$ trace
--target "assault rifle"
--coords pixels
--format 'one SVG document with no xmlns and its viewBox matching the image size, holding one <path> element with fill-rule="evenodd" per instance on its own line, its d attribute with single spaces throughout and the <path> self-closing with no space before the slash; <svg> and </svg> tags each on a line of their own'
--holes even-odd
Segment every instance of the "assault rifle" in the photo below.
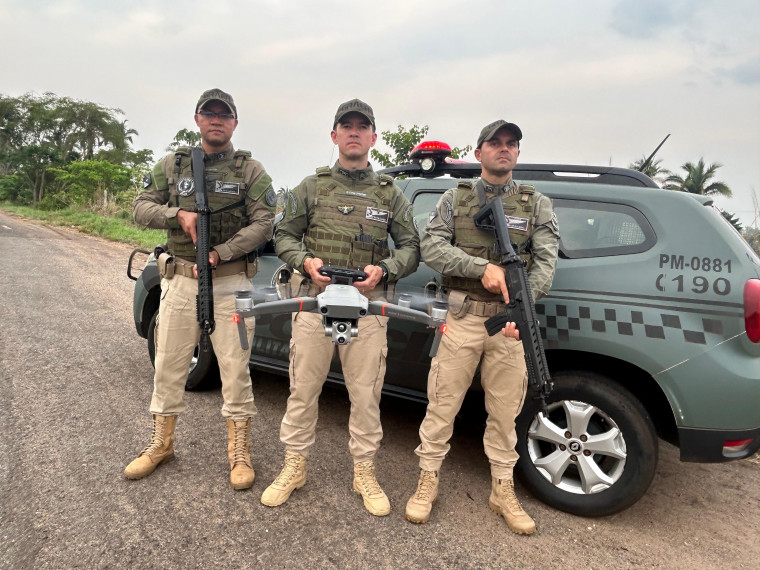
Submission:
<svg viewBox="0 0 760 570">
<path fill-rule="evenodd" d="M 523 345 L 530 383 L 538 395 L 544 415 L 547 415 L 546 406 L 546 398 L 553 387 L 540 335 L 540 329 L 531 292 L 529 287 L 527 271 L 522 261 L 513 248 L 509 238 L 508 229 L 501 199 L 497 196 L 487 203 L 482 185 L 478 182 L 477 189 L 482 208 L 475 214 L 474 221 L 477 228 L 485 230 L 492 230 L 496 233 L 497 244 L 501 258 L 500 262 L 506 273 L 506 282 L 510 299 L 505 311 L 488 319 L 484 324 L 490 336 L 500 332 L 507 322 L 515 322 Z"/>
<path fill-rule="evenodd" d="M 423 324 L 436 330 L 429 356 L 435 356 L 444 330 L 447 311 L 446 303 L 434 302 L 429 315 L 425 312 L 411 308 L 411 295 L 401 293 L 398 304 L 379 301 L 370 301 L 351 283 L 365 280 L 367 276 L 364 271 L 331 266 L 321 266 L 319 273 L 332 279 L 323 292 L 314 297 L 302 297 L 278 300 L 276 294 L 264 295 L 262 302 L 254 303 L 252 291 L 237 291 L 235 300 L 236 310 L 235 319 L 238 325 L 241 348 L 248 350 L 248 341 L 244 322 L 244 318 L 272 314 L 303 312 L 321 313 L 325 335 L 331 337 L 334 345 L 341 346 L 349 344 L 352 338 L 358 336 L 358 320 L 369 315 L 376 315 L 402 319 Z"/>
<path fill-rule="evenodd" d="M 196 298 L 197 319 L 201 330 L 200 347 L 203 352 L 208 352 L 210 348 L 210 336 L 215 327 L 213 300 L 212 269 L 209 261 L 210 243 L 209 245 L 210 233 L 209 229 L 211 210 L 208 204 L 204 163 L 204 152 L 201 147 L 193 147 L 191 154 L 191 165 L 193 174 L 195 190 L 195 211 L 198 215 L 197 223 L 196 259 L 198 282 L 198 294 Z"/>
</svg>

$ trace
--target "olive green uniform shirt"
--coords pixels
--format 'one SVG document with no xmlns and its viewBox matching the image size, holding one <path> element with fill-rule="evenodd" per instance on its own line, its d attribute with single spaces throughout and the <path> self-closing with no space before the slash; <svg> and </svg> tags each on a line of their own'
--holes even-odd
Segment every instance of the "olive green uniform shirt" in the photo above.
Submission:
<svg viewBox="0 0 760 570">
<path fill-rule="evenodd" d="M 255 250 L 273 237 L 274 206 L 266 203 L 267 193 L 273 193 L 271 179 L 260 162 L 249 158 L 246 162 L 253 163 L 253 167 L 247 166 L 246 170 L 251 172 L 247 181 L 249 189 L 245 197 L 245 208 L 249 224 L 241 229 L 225 242 L 210 245 L 218 253 L 221 263 L 240 258 Z M 176 215 L 181 208 L 170 205 L 170 192 L 166 174 L 168 165 L 170 171 L 175 158 L 175 154 L 168 154 L 155 165 L 149 186 L 136 198 L 134 206 L 134 218 L 137 223 L 156 229 L 175 229 L 180 227 Z M 205 167 L 220 167 L 222 162 L 215 160 L 214 156 L 225 155 L 225 161 L 233 162 L 234 149 L 231 145 L 220 153 L 206 154 Z"/>
<path fill-rule="evenodd" d="M 303 237 L 307 230 L 316 198 L 317 174 L 307 177 L 286 196 L 284 217 L 275 228 L 275 247 L 277 255 L 287 264 L 305 274 L 303 265 L 306 258 L 315 256 L 313 252 L 308 251 L 303 241 Z M 387 268 L 389 281 L 396 281 L 414 272 L 418 266 L 420 257 L 419 244 L 419 237 L 414 226 L 412 206 L 399 188 L 393 184 L 392 200 L 389 209 L 392 215 L 389 231 L 394 243 L 394 248 L 391 252 L 391 256 L 378 262 Z M 369 167 L 359 170 L 345 170 L 337 161 L 330 171 L 330 177 L 353 192 L 368 194 L 380 184 L 380 176 Z"/>
<path fill-rule="evenodd" d="M 454 245 L 455 239 L 452 215 L 457 203 L 456 196 L 457 189 L 453 188 L 446 191 L 439 200 L 432 215 L 432 219 L 424 230 L 421 241 L 421 252 L 423 261 L 434 270 L 444 275 L 477 279 L 482 279 L 488 260 L 470 255 Z M 559 239 L 559 230 L 550 199 L 536 191 L 533 221 L 534 229 L 531 237 L 533 262 L 528 277 L 534 302 L 548 294 L 553 278 L 558 251 Z M 498 196 L 514 189 L 518 184 L 511 180 L 507 185 L 492 185 L 487 187 Z"/>
</svg>

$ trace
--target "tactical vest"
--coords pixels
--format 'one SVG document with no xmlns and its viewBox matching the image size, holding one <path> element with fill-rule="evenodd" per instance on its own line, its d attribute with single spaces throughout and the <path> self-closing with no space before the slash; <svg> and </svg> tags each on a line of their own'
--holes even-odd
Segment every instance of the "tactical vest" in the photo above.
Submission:
<svg viewBox="0 0 760 570">
<path fill-rule="evenodd" d="M 211 247 L 225 242 L 241 229 L 247 226 L 249 222 L 246 212 L 245 199 L 249 186 L 245 170 L 246 159 L 252 155 L 249 151 L 236 150 L 230 158 L 208 162 L 205 169 L 206 187 L 209 206 L 211 210 L 209 235 Z M 196 198 L 191 163 L 191 147 L 180 147 L 175 152 L 174 161 L 166 159 L 163 166 L 170 192 L 169 203 L 188 211 L 194 211 Z M 194 259 L 196 255 L 192 239 L 180 228 L 168 229 L 167 248 L 175 256 Z M 188 194 L 190 187 L 192 193 Z"/>
<path fill-rule="evenodd" d="M 460 181 L 456 190 L 456 202 L 453 206 L 454 245 L 470 255 L 484 259 L 497 265 L 502 264 L 494 231 L 477 229 L 474 222 L 474 216 L 480 208 L 476 190 L 472 182 Z M 535 209 L 535 190 L 532 185 L 520 184 L 513 193 L 500 195 L 508 222 L 510 242 L 529 270 L 532 263 L 531 240 L 533 229 Z M 489 292 L 484 288 L 480 279 L 474 279 L 458 277 L 442 276 L 442 285 L 447 288 L 464 290 L 474 299 L 484 301 L 501 301 L 501 295 Z"/>
<path fill-rule="evenodd" d="M 326 264 L 352 268 L 363 268 L 367 265 L 374 265 L 390 256 L 388 233 L 392 221 L 391 200 L 393 193 L 393 177 L 380 175 L 379 185 L 362 187 L 361 192 L 351 190 L 333 178 L 329 167 L 321 167 L 317 169 L 316 198 L 310 209 L 308 228 L 304 237 L 305 246 Z"/>
</svg>

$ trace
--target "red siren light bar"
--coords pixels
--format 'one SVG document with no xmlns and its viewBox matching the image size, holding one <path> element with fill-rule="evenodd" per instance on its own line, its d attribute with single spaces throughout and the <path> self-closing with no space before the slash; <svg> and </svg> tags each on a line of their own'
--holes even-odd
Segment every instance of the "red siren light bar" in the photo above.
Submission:
<svg viewBox="0 0 760 570">
<path fill-rule="evenodd" d="M 410 158 L 415 159 L 427 156 L 434 156 L 438 158 L 442 158 L 451 155 L 451 146 L 445 143 L 438 141 L 423 141 L 411 149 Z"/>
</svg>

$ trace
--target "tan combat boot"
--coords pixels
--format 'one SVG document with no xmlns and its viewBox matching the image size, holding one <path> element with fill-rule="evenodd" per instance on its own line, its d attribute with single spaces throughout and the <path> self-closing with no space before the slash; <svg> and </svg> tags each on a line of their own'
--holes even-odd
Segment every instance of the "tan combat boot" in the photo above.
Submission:
<svg viewBox="0 0 760 570">
<path fill-rule="evenodd" d="M 509 528 L 515 533 L 527 535 L 533 534 L 536 530 L 536 526 L 533 520 L 522 508 L 514 492 L 514 484 L 513 479 L 498 479 L 492 477 L 492 491 L 489 500 L 489 505 L 490 509 L 504 517 Z"/>
<path fill-rule="evenodd" d="M 240 490 L 248 489 L 253 485 L 255 474 L 251 464 L 250 453 L 250 435 L 251 417 L 244 420 L 227 419 L 228 439 L 228 457 L 230 465 L 230 481 L 233 489 Z"/>
<path fill-rule="evenodd" d="M 124 469 L 124 476 L 129 479 L 141 479 L 151 474 L 160 464 L 168 462 L 174 459 L 174 429 L 176 424 L 177 416 L 169 416 L 153 415 L 153 430 L 150 442 L 130 464 Z"/>
<path fill-rule="evenodd" d="M 429 519 L 433 504 L 437 497 L 439 480 L 437 471 L 431 471 L 421 470 L 417 489 L 415 493 L 407 502 L 405 514 L 406 519 L 414 523 L 426 523 Z"/>
<path fill-rule="evenodd" d="M 283 468 L 281 472 L 273 482 L 264 492 L 261 497 L 261 503 L 271 507 L 278 506 L 287 501 L 293 491 L 304 486 L 306 482 L 306 458 L 298 453 L 292 452 L 286 452 Z"/>
<path fill-rule="evenodd" d="M 354 474 L 353 487 L 354 491 L 362 496 L 365 508 L 372 514 L 376 516 L 384 516 L 390 513 L 390 506 L 388 498 L 379 485 L 376 479 L 374 471 L 374 462 L 370 460 L 354 464 Z"/>
</svg>

